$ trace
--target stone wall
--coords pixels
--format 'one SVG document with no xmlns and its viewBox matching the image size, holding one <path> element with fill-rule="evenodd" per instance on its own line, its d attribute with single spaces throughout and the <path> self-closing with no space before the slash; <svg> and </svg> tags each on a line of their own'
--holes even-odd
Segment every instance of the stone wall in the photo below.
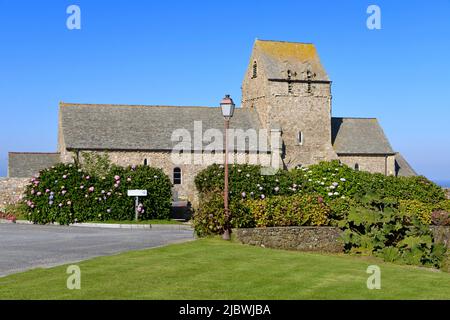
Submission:
<svg viewBox="0 0 450 320">
<path fill-rule="evenodd" d="M 343 252 L 343 244 L 339 239 L 341 231 L 339 228 L 331 227 L 271 227 L 269 228 L 260 228 L 238 229 L 235 231 L 238 240 L 245 244 L 280 249 L 304 251 L 323 252 Z"/>
<path fill-rule="evenodd" d="M 444 188 L 444 190 L 446 194 L 447 199 L 449 199 L 450 201 L 450 188 Z"/>
<path fill-rule="evenodd" d="M 339 160 L 344 164 L 354 169 L 357 162 L 359 166 L 359 170 L 363 171 L 367 171 L 373 173 L 378 173 L 390 175 L 395 175 L 395 156 L 375 155 L 361 155 L 355 156 L 339 155 Z"/>
<path fill-rule="evenodd" d="M 342 231 L 338 228 L 334 227 L 270 227 L 268 228 L 259 228 L 237 229 L 235 231 L 237 239 L 242 243 L 252 245 L 278 249 L 319 252 L 329 252 L 336 253 L 343 252 L 344 247 L 339 238 Z M 443 243 L 448 248 L 450 248 L 450 226 L 431 226 L 430 228 L 434 235 L 435 240 L 439 243 Z"/>
<path fill-rule="evenodd" d="M 22 196 L 25 190 L 26 185 L 28 184 L 29 180 L 28 178 L 0 178 L 0 211 L 4 210 L 5 206 L 10 204 L 14 204 L 21 200 L 21 196 Z"/>
</svg>

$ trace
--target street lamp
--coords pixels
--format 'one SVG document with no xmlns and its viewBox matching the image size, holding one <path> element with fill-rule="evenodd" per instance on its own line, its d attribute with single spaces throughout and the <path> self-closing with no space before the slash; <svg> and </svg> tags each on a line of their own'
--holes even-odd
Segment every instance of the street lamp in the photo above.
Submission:
<svg viewBox="0 0 450 320">
<path fill-rule="evenodd" d="M 225 137 L 225 163 L 224 170 L 225 168 L 224 185 L 224 209 L 225 219 L 224 232 L 222 236 L 224 240 L 230 240 L 231 229 L 230 222 L 230 212 L 228 206 L 228 134 L 229 124 L 230 120 L 234 113 L 235 105 L 229 94 L 225 96 L 221 101 L 220 105 L 225 122 L 225 133 L 224 131 Z"/>
</svg>

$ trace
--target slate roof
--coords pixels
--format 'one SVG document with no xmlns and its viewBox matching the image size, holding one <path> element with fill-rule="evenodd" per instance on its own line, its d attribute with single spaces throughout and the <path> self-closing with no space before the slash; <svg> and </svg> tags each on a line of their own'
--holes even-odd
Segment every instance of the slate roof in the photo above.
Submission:
<svg viewBox="0 0 450 320">
<path fill-rule="evenodd" d="M 193 139 L 194 136 L 194 121 L 202 121 L 202 129 L 204 133 L 207 129 L 216 128 L 223 132 L 224 122 L 220 107 L 189 107 L 125 105 L 77 104 L 61 103 L 60 107 L 62 130 L 67 149 L 104 150 L 171 150 L 178 143 L 170 141 L 174 129 L 185 129 L 189 131 Z M 259 125 L 255 111 L 236 108 L 230 127 L 246 130 L 251 128 L 258 129 Z M 258 151 L 267 151 L 262 148 Z M 204 146 L 209 144 L 205 141 Z"/>
<path fill-rule="evenodd" d="M 40 171 L 54 165 L 60 161 L 60 153 L 46 153 L 24 152 L 10 152 L 8 162 L 8 177 L 15 177 L 19 178 L 24 177 L 31 177 L 35 175 Z"/>
<path fill-rule="evenodd" d="M 399 176 L 417 176 L 417 173 L 400 153 L 396 153 L 395 158 L 395 165 L 396 175 Z"/>
<path fill-rule="evenodd" d="M 262 65 L 267 75 L 268 79 L 287 79 L 287 70 L 290 70 L 293 75 L 291 80 L 306 80 L 306 73 L 308 69 L 311 72 L 312 80 L 321 81 L 329 81 L 328 75 L 321 63 L 316 49 L 314 45 L 309 43 L 287 42 L 279 41 L 256 40 L 254 45 L 255 57 L 257 59 L 258 67 Z"/>
<path fill-rule="evenodd" d="M 377 119 L 373 118 L 346 118 L 332 117 L 332 144 L 337 154 L 395 154 Z"/>
</svg>

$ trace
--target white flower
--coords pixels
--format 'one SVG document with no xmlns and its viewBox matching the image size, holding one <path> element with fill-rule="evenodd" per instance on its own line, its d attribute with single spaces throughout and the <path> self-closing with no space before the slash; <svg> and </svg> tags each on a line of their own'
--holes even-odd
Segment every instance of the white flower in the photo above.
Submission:
<svg viewBox="0 0 450 320">
<path fill-rule="evenodd" d="M 277 192 L 279 191 L 279 187 L 278 186 L 274 188 L 274 191 Z"/>
<path fill-rule="evenodd" d="M 321 186 L 322 185 L 326 184 L 324 182 L 320 182 Z"/>
<path fill-rule="evenodd" d="M 340 181 L 345 182 L 347 180 L 344 178 L 340 178 Z"/>
<path fill-rule="evenodd" d="M 243 171 L 240 169 L 238 169 L 238 172 L 241 173 Z"/>
<path fill-rule="evenodd" d="M 334 182 L 331 184 L 336 187 L 337 185 L 338 187 L 338 183 Z"/>
<path fill-rule="evenodd" d="M 332 185 L 328 188 L 333 189 L 335 189 L 335 187 L 336 186 Z"/>
<path fill-rule="evenodd" d="M 334 192 L 334 195 L 337 195 L 335 196 L 339 195 L 339 192 Z"/>
<path fill-rule="evenodd" d="M 332 196 L 333 194 L 334 193 L 330 192 L 329 191 L 328 196 Z"/>
<path fill-rule="evenodd" d="M 246 177 L 250 177 L 250 174 L 246 174 Z"/>
<path fill-rule="evenodd" d="M 244 199 L 246 197 L 246 193 L 244 192 L 241 193 L 241 194 Z"/>
<path fill-rule="evenodd" d="M 262 189 L 263 191 L 263 187 L 259 187 L 260 192 Z"/>
<path fill-rule="evenodd" d="M 312 179 L 308 179 L 309 182 L 312 182 Z"/>
<path fill-rule="evenodd" d="M 263 193 L 261 196 L 261 199 L 264 199 L 265 197 L 265 195 Z"/>
</svg>

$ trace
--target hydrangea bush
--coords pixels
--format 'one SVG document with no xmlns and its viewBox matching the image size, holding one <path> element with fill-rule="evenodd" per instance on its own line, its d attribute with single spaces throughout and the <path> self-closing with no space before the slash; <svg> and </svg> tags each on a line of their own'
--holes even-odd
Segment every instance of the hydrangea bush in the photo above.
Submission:
<svg viewBox="0 0 450 320">
<path fill-rule="evenodd" d="M 131 220 L 135 218 L 134 203 L 134 198 L 127 196 L 127 189 L 144 189 L 148 191 L 148 196 L 142 198 L 139 207 L 139 219 L 169 219 L 171 203 L 171 183 L 169 178 L 162 170 L 146 166 L 129 167 L 125 168 L 117 166 L 112 166 L 110 171 L 104 176 L 92 176 L 86 173 L 78 166 L 74 164 L 59 164 L 51 168 L 41 171 L 38 176 L 32 179 L 26 189 L 25 200 L 28 210 L 28 220 L 42 224 L 56 222 L 63 224 L 99 220 Z"/>
<path fill-rule="evenodd" d="M 354 170 L 338 161 L 321 162 L 321 163 L 307 167 L 296 168 L 290 171 L 280 170 L 274 175 L 261 175 L 261 166 L 253 165 L 231 165 L 229 169 L 230 191 L 230 198 L 253 199 L 262 199 L 273 196 L 280 195 L 309 194 L 319 194 L 327 204 L 333 199 L 349 197 L 357 199 L 369 193 L 375 193 L 384 198 L 394 198 L 398 200 L 416 200 L 425 203 L 432 203 L 436 204 L 445 199 L 444 190 L 424 177 L 399 177 L 387 176 Z M 199 173 L 195 179 L 195 185 L 200 194 L 205 194 L 211 192 L 223 192 L 224 178 L 224 166 L 214 164 Z"/>
</svg>

